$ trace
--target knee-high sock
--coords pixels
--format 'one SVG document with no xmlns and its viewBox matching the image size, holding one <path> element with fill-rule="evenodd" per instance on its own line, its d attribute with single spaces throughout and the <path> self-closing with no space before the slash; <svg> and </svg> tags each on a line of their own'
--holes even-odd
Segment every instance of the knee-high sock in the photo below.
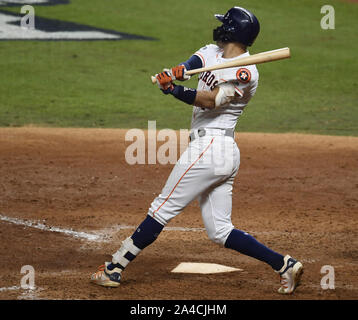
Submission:
<svg viewBox="0 0 358 320">
<path fill-rule="evenodd" d="M 134 260 L 137 255 L 146 247 L 155 241 L 159 234 L 163 230 L 164 226 L 148 215 L 142 223 L 138 227 L 131 237 L 124 240 L 121 247 L 113 256 L 112 262 L 113 263 L 106 267 L 110 270 L 116 267 L 124 270 L 129 263 Z"/>
<path fill-rule="evenodd" d="M 134 245 L 141 249 L 141 250 L 148 246 L 155 241 L 159 234 L 162 230 L 165 227 L 153 218 L 151 216 L 147 215 L 146 219 L 141 223 L 131 237 L 133 240 Z"/>
<path fill-rule="evenodd" d="M 241 253 L 257 259 L 261 261 L 265 262 L 271 266 L 276 271 L 281 269 L 283 265 L 283 256 L 268 248 L 259 242 L 253 237 L 247 233 L 237 229 L 233 229 L 225 243 L 225 247 L 235 250 Z"/>
</svg>

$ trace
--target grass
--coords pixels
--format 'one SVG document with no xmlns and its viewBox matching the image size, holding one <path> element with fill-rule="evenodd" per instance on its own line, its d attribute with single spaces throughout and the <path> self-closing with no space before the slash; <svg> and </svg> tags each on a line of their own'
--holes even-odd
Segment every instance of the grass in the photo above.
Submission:
<svg viewBox="0 0 358 320">
<path fill-rule="evenodd" d="M 237 5 L 237 1 L 191 0 L 113 1 L 76 0 L 67 5 L 35 7 L 37 16 L 75 22 L 140 35 L 155 37 L 156 41 L 129 40 L 119 41 L 0 41 L 0 126 L 20 126 L 31 124 L 44 126 L 79 127 L 146 128 L 148 120 L 157 120 L 157 128 L 189 128 L 192 109 L 170 96 L 163 95 L 149 80 L 150 75 L 185 60 L 200 47 L 211 42 L 212 29 L 218 25 L 212 14 L 225 12 L 228 8 Z M 239 121 L 237 130 L 252 132 L 295 132 L 358 136 L 358 65 L 355 54 L 358 50 L 356 19 L 358 12 L 358 4 L 339 1 L 281 0 L 264 1 L 254 0 L 242 0 L 239 5 L 252 10 L 261 21 L 261 32 L 250 52 L 254 53 L 289 46 L 293 57 L 288 60 L 259 65 L 260 81 L 258 90 Z M 327 3 L 334 6 L 336 15 L 335 30 L 321 30 L 320 25 L 321 15 L 320 8 Z M 197 76 L 186 84 L 195 88 Z M 13 12 L 19 12 L 20 8 L 5 8 Z"/>
</svg>

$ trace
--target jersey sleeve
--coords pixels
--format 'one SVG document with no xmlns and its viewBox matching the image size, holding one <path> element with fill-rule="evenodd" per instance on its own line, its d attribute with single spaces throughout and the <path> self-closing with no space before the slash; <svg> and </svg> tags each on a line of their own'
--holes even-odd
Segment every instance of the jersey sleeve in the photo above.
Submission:
<svg viewBox="0 0 358 320">
<path fill-rule="evenodd" d="M 199 57 L 201 59 L 203 67 L 204 67 L 207 65 L 207 61 L 209 57 L 213 54 L 217 52 L 218 48 L 217 46 L 212 44 L 209 44 L 205 46 L 196 51 L 194 54 L 195 55 Z"/>
<path fill-rule="evenodd" d="M 180 64 L 185 66 L 186 70 L 191 70 L 203 67 L 202 61 L 200 57 L 194 54 L 193 54 L 188 60 Z"/>
</svg>

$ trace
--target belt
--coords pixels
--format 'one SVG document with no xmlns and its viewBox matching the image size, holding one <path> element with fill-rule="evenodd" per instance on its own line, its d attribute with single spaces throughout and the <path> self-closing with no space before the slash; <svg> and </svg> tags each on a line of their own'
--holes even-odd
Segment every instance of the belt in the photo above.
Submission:
<svg viewBox="0 0 358 320">
<path fill-rule="evenodd" d="M 234 130 L 232 129 L 209 128 L 208 128 L 200 128 L 192 131 L 189 136 L 190 141 L 192 141 L 196 139 L 197 138 L 202 137 L 206 135 L 213 136 L 228 136 L 234 138 Z"/>
</svg>

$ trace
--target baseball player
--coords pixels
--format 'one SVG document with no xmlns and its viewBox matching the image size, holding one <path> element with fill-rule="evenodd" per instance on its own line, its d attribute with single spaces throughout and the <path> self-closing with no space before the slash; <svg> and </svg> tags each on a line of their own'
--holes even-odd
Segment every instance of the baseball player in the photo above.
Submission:
<svg viewBox="0 0 358 320">
<path fill-rule="evenodd" d="M 207 45 L 198 50 L 186 61 L 170 69 L 166 69 L 156 76 L 158 86 L 165 95 L 170 95 L 193 107 L 189 145 L 174 167 L 162 191 L 151 204 L 146 217 L 133 234 L 124 240 L 118 251 L 113 254 L 111 262 L 106 262 L 91 277 L 91 282 L 108 287 L 119 287 L 123 271 L 132 260 L 145 248 L 154 242 L 167 223 L 181 212 L 192 201 L 198 198 L 203 220 L 209 239 L 225 247 L 267 263 L 280 275 L 280 286 L 278 293 L 287 294 L 293 293 L 299 283 L 303 270 L 303 264 L 288 255 L 284 256 L 270 249 L 245 232 L 235 228 L 231 221 L 233 180 L 238 171 L 240 162 L 240 152 L 234 140 L 234 130 L 238 119 L 257 89 L 259 74 L 255 65 L 202 72 L 199 77 L 197 89 L 188 88 L 174 83 L 175 80 L 184 81 L 190 78 L 185 71 L 218 64 L 249 55 L 247 47 L 252 45 L 260 31 L 259 20 L 249 11 L 240 7 L 233 7 L 224 15 L 216 14 L 215 16 L 222 24 L 213 31 L 213 40 L 217 43 Z"/>
</svg>

